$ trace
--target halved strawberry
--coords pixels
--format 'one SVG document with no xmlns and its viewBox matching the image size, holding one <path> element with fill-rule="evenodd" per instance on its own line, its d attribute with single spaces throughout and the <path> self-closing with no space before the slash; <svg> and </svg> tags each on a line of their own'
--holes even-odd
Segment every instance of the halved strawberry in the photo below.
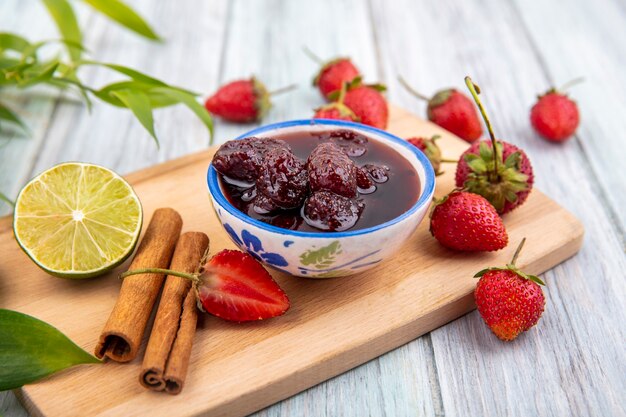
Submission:
<svg viewBox="0 0 626 417">
<path fill-rule="evenodd" d="M 259 320 L 275 317 L 283 314 L 291 307 L 287 296 L 261 264 L 249 254 L 235 250 L 222 250 L 214 256 L 205 266 L 197 288 L 199 299 L 205 311 L 220 318 L 231 321 L 240 322 Z"/>
</svg>

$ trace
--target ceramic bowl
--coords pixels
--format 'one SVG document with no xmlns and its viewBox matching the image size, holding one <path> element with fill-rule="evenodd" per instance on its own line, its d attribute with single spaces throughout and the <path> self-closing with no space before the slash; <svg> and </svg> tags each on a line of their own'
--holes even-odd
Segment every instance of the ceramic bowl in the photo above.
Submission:
<svg viewBox="0 0 626 417">
<path fill-rule="evenodd" d="M 345 276 L 362 272 L 393 256 L 412 234 L 427 212 L 435 189 L 435 177 L 433 169 L 426 156 L 414 146 L 387 132 L 361 124 L 336 120 L 308 119 L 289 121 L 263 126 L 241 135 L 238 139 L 252 136 L 265 137 L 302 131 L 325 131 L 335 129 L 347 129 L 361 133 L 394 149 L 410 162 L 417 172 L 421 183 L 421 193 L 416 203 L 403 214 L 380 225 L 360 230 L 340 232 L 306 232 L 283 229 L 251 218 L 234 207 L 225 196 L 220 184 L 217 171 L 210 164 L 207 175 L 208 187 L 214 209 L 223 227 L 237 245 L 270 267 L 297 276 L 311 278 L 323 278 Z"/>
</svg>

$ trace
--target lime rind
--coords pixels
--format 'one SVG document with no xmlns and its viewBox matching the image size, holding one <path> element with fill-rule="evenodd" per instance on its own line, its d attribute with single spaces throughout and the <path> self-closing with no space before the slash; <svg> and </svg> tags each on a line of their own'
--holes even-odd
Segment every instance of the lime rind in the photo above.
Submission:
<svg viewBox="0 0 626 417">
<path fill-rule="evenodd" d="M 16 239 L 21 248 L 41 269 L 54 276 L 75 279 L 94 277 L 106 273 L 123 263 L 132 253 L 138 241 L 143 221 L 142 206 L 132 187 L 120 176 L 109 169 L 93 164 L 69 162 L 57 165 L 36 176 L 20 191 L 16 200 L 13 226 Z"/>
</svg>

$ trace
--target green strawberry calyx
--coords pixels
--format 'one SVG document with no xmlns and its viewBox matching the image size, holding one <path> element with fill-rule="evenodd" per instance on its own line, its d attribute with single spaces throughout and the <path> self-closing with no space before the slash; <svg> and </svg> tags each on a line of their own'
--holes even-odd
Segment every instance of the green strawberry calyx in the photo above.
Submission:
<svg viewBox="0 0 626 417">
<path fill-rule="evenodd" d="M 561 86 L 557 88 L 556 87 L 552 87 L 542 94 L 537 96 L 538 101 L 545 96 L 552 94 L 562 95 L 569 98 L 567 92 L 566 92 L 569 88 L 581 83 L 585 81 L 585 77 L 577 77 L 567 82 Z"/>
<path fill-rule="evenodd" d="M 436 177 L 444 173 L 440 169 L 442 161 L 443 163 L 441 149 L 435 142 L 440 139 L 442 135 L 435 134 L 430 139 L 422 138 L 425 148 L 424 153 L 432 164 L 435 171 Z"/>
<path fill-rule="evenodd" d="M 525 242 L 527 238 L 523 238 L 516 250 L 512 259 L 510 263 L 503 267 L 492 267 L 484 269 L 475 274 L 473 278 L 479 278 L 491 271 L 510 271 L 514 273 L 523 279 L 530 280 L 540 285 L 546 286 L 545 284 L 538 276 L 525 273 L 518 268 L 517 268 L 515 264 Z"/>
<path fill-rule="evenodd" d="M 272 106 L 270 97 L 277 95 L 296 89 L 297 85 L 294 84 L 282 87 L 272 91 L 268 91 L 266 87 L 263 83 L 253 76 L 250 80 L 253 86 L 253 92 L 255 99 L 256 120 L 259 121 L 265 116 Z"/>
<path fill-rule="evenodd" d="M 344 103 L 345 95 L 347 91 L 348 86 L 349 82 L 344 82 L 340 90 L 336 100 L 330 103 L 315 109 L 315 111 L 324 111 L 337 109 L 342 117 L 349 117 L 351 120 L 359 122 L 360 118 L 347 106 Z M 333 95 L 335 93 L 330 93 Z"/>
<path fill-rule="evenodd" d="M 265 85 L 254 76 L 251 78 L 255 99 L 256 119 L 259 121 L 263 119 L 270 109 L 272 105 L 270 99 L 270 94 L 267 89 Z"/>
<path fill-rule="evenodd" d="M 400 83 L 409 93 L 415 97 L 428 103 L 427 108 L 427 115 L 428 119 L 432 121 L 434 116 L 432 112 L 434 108 L 438 107 L 444 104 L 449 100 L 452 95 L 456 90 L 455 88 L 449 88 L 441 90 L 435 93 L 435 95 L 429 98 L 415 89 L 401 76 L 399 76 L 398 79 Z"/>
<path fill-rule="evenodd" d="M 362 86 L 368 87 L 375 90 L 379 92 L 385 92 L 387 88 L 384 84 L 377 83 L 375 84 L 364 84 L 362 80 L 362 76 L 357 76 L 351 81 L 343 83 L 346 85 L 346 90 L 349 91 Z M 328 99 L 336 101 L 339 97 L 342 91 L 338 90 L 334 91 L 328 95 Z"/>
<path fill-rule="evenodd" d="M 465 82 L 470 92 L 479 109 L 487 127 L 490 136 L 491 146 L 484 142 L 479 144 L 479 155 L 471 154 L 466 155 L 465 159 L 470 169 L 469 173 L 464 185 L 469 191 L 482 195 L 494 206 L 499 213 L 503 211 L 506 201 L 513 203 L 518 199 L 517 193 L 529 189 L 528 176 L 520 172 L 521 152 L 514 152 L 503 161 L 503 146 L 501 141 L 497 141 L 490 121 L 479 97 L 480 88 L 472 82 L 471 77 L 465 76 Z"/>
<path fill-rule="evenodd" d="M 502 142 L 496 142 L 496 152 L 485 141 L 479 144 L 479 155 L 469 153 L 464 157 L 470 169 L 470 171 L 464 185 L 469 191 L 482 195 L 495 207 L 498 212 L 502 211 L 506 201 L 513 203 L 517 200 L 517 193 L 528 189 L 528 175 L 520 173 L 521 153 L 517 152 L 512 153 L 503 162 L 502 157 Z"/>
<path fill-rule="evenodd" d="M 436 93 L 428 102 L 427 111 L 427 116 L 429 120 L 433 120 L 434 117 L 433 110 L 434 109 L 445 104 L 456 90 L 452 88 L 449 89 L 441 90 Z"/>
</svg>

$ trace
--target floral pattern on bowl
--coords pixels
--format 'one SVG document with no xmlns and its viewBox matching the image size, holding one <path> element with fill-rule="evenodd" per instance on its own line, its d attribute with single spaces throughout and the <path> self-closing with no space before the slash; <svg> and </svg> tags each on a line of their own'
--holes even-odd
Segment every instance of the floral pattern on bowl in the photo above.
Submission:
<svg viewBox="0 0 626 417">
<path fill-rule="evenodd" d="M 300 276 L 320 278 L 326 278 L 353 274 L 361 269 L 367 269 L 383 260 L 373 257 L 381 251 L 378 249 L 350 260 L 340 257 L 343 253 L 340 240 L 335 240 L 330 243 L 319 248 L 314 246 L 300 252 L 296 266 Z M 238 234 L 228 222 L 223 222 L 223 227 L 234 243 L 257 259 L 274 268 L 284 272 L 291 273 L 284 267 L 289 267 L 290 263 L 279 253 L 266 251 L 260 238 L 246 229 L 242 229 Z M 293 240 L 286 240 L 282 243 L 285 249 L 295 243 Z M 220 209 L 217 214 L 221 216 Z"/>
<path fill-rule="evenodd" d="M 275 267 L 284 267 L 289 265 L 285 258 L 278 253 L 266 252 L 260 239 L 245 229 L 241 233 L 241 239 L 234 230 L 228 223 L 224 223 L 223 226 L 234 242 L 253 256 L 259 260 L 264 262 L 269 265 Z"/>
</svg>

